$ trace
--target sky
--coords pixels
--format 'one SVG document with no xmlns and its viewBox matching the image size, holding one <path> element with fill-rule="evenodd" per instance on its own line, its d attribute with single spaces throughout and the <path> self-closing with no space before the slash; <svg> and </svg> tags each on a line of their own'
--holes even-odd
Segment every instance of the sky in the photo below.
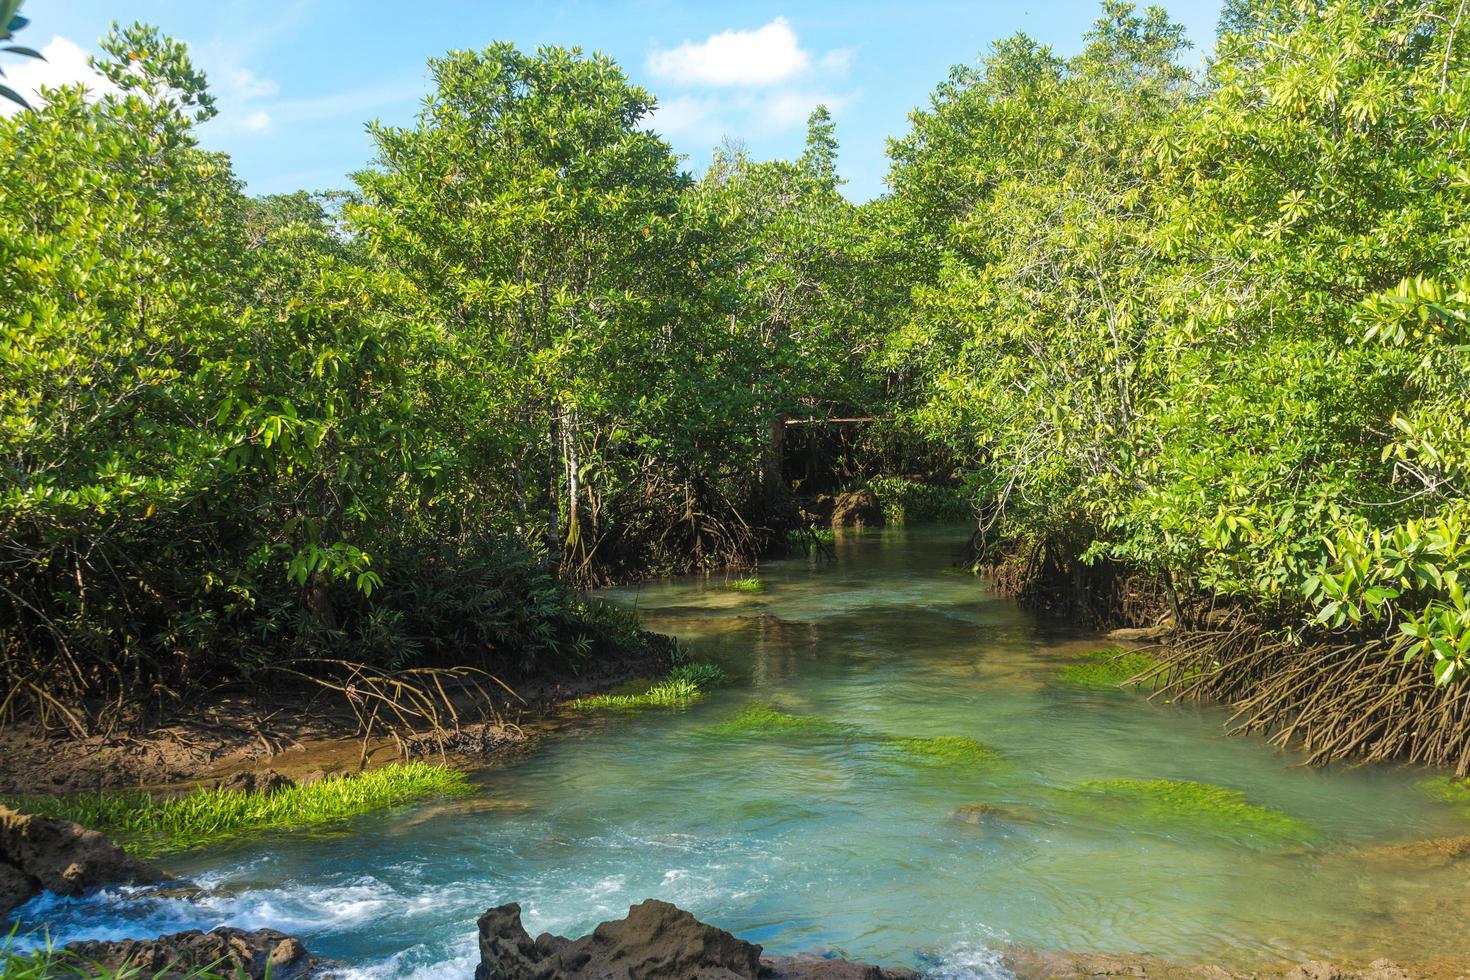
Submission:
<svg viewBox="0 0 1470 980">
<path fill-rule="evenodd" d="M 884 192 L 887 138 L 904 134 L 909 111 L 923 105 L 954 64 L 974 64 L 996 39 L 1023 31 L 1064 55 L 1076 53 L 1099 9 L 1097 0 L 974 0 L 970 2 L 841 0 L 733 3 L 710 0 L 539 3 L 532 0 L 422 0 L 408 5 L 372 0 L 129 0 L 28 0 L 22 10 L 32 21 L 17 40 L 44 51 L 46 63 L 6 59 L 7 82 L 19 90 L 87 78 L 86 58 L 113 19 L 142 20 L 189 44 L 194 63 L 207 74 L 221 114 L 198 130 L 203 146 L 228 153 L 251 194 L 348 187 L 350 173 L 371 162 L 373 152 L 364 124 L 374 119 L 395 125 L 411 124 L 430 85 L 426 59 L 453 49 L 478 49 L 496 41 L 512 41 L 526 51 L 544 45 L 576 46 L 614 56 L 634 82 L 654 92 L 659 106 L 647 125 L 667 139 L 691 172 L 700 173 L 723 138 L 739 139 L 758 158 L 794 157 L 803 146 L 806 115 L 820 102 L 833 112 L 841 145 L 839 168 L 848 196 L 859 202 Z M 1221 0 L 1164 0 L 1171 15 L 1185 26 L 1194 45 L 1186 61 L 1198 66 L 1212 43 Z"/>
</svg>

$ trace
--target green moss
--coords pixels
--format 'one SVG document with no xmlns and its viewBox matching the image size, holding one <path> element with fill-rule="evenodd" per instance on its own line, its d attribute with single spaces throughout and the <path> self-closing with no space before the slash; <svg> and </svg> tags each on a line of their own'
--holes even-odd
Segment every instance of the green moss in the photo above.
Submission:
<svg viewBox="0 0 1470 980">
<path fill-rule="evenodd" d="M 720 723 L 701 729 L 702 734 L 719 737 L 802 737 L 835 738 L 850 737 L 856 733 L 855 729 L 823 718 L 788 714 L 767 703 L 753 703 L 734 716 Z"/>
<path fill-rule="evenodd" d="M 707 663 L 688 663 L 673 668 L 667 677 L 655 682 L 633 683 L 628 689 L 578 698 L 569 705 L 573 710 L 582 711 L 608 710 L 617 711 L 638 711 L 647 709 L 683 707 L 701 701 L 709 690 L 725 680 L 724 671 L 716 665 Z"/>
<path fill-rule="evenodd" d="M 888 741 L 888 747 L 907 760 L 927 765 L 963 768 L 993 768 L 1005 764 L 1004 757 L 998 752 L 975 739 L 965 736 L 951 735 L 949 736 L 894 738 Z"/>
<path fill-rule="evenodd" d="M 1470 781 L 1450 776 L 1442 776 L 1421 781 L 1417 786 L 1421 791 L 1432 798 L 1452 805 L 1462 810 L 1466 817 L 1470 819 Z"/>
<path fill-rule="evenodd" d="M 142 792 L 98 792 L 56 797 L 24 797 L 13 802 L 18 809 L 63 818 L 108 835 L 130 851 L 145 856 L 186 849 L 267 830 L 307 828 L 433 796 L 466 794 L 472 790 L 463 773 L 446 767 L 411 761 L 353 775 L 334 775 L 308 785 L 287 787 L 271 792 L 243 792 L 202 788 L 183 796 L 155 799 Z"/>
<path fill-rule="evenodd" d="M 1070 686 L 1094 689 L 1117 689 L 1130 679 L 1159 665 L 1158 660 L 1142 652 L 1106 649 L 1084 654 L 1077 662 L 1058 671 L 1055 677 L 1057 682 Z M 1154 681 L 1146 681 L 1140 686 L 1153 687 Z"/>
<path fill-rule="evenodd" d="M 1071 791 L 1079 797 L 1097 806 L 1115 810 L 1127 822 L 1144 822 L 1173 827 L 1206 829 L 1280 841 L 1309 839 L 1317 835 L 1312 826 L 1281 811 L 1251 803 L 1238 791 L 1214 785 L 1188 781 L 1164 780 L 1104 780 L 1084 782 Z"/>
<path fill-rule="evenodd" d="M 727 586 L 730 590 L 747 594 L 759 594 L 765 592 L 765 584 L 757 577 L 746 577 L 730 581 Z"/>
</svg>

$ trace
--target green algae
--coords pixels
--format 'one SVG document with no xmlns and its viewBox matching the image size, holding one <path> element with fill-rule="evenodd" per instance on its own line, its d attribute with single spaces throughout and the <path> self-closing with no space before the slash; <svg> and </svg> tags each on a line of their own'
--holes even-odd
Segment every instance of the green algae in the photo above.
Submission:
<svg viewBox="0 0 1470 980">
<path fill-rule="evenodd" d="M 632 683 L 612 692 L 583 697 L 571 702 L 570 707 L 577 711 L 594 711 L 601 710 L 631 712 L 660 708 L 675 708 L 688 706 L 703 699 L 709 689 L 724 681 L 725 675 L 722 669 L 716 665 L 707 663 L 689 663 L 673 668 L 665 679 L 652 682 L 646 681 Z"/>
<path fill-rule="evenodd" d="M 1100 780 L 1081 783 L 1070 791 L 1073 797 L 1110 811 L 1130 823 L 1147 823 L 1170 828 L 1198 828 L 1278 842 L 1307 840 L 1317 836 L 1316 828 L 1279 810 L 1251 803 L 1242 792 L 1215 785 L 1189 781 L 1161 780 Z"/>
<path fill-rule="evenodd" d="M 701 734 L 717 737 L 779 738 L 784 737 L 845 738 L 860 734 L 855 728 L 820 717 L 796 715 L 781 711 L 769 703 L 757 702 L 747 706 L 738 713 L 722 722 L 700 729 Z"/>
<path fill-rule="evenodd" d="M 1129 680 L 1158 666 L 1160 661 L 1143 652 L 1112 649 L 1102 649 L 1083 655 L 1077 662 L 1058 671 L 1055 678 L 1058 682 L 1069 686 L 1093 689 L 1119 689 Z M 1149 680 L 1140 685 L 1146 687 L 1157 686 L 1157 681 Z"/>
<path fill-rule="evenodd" d="M 760 594 L 765 592 L 765 583 L 757 577 L 748 577 L 730 581 L 726 586 L 730 590 L 746 594 Z"/>
<path fill-rule="evenodd" d="M 1431 798 L 1450 804 L 1460 810 L 1463 816 L 1470 819 L 1470 781 L 1450 776 L 1440 776 L 1421 781 L 1417 784 L 1420 791 Z"/>
<path fill-rule="evenodd" d="M 1009 764 L 999 752 L 969 736 L 950 735 L 946 736 L 891 738 L 886 744 L 892 752 L 904 760 L 924 765 L 961 768 L 995 768 Z"/>
</svg>

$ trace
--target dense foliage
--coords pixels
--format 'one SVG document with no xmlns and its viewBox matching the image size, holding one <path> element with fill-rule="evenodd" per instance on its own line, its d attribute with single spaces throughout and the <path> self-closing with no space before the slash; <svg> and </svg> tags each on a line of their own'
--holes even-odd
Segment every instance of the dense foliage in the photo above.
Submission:
<svg viewBox="0 0 1470 980">
<path fill-rule="evenodd" d="M 894 232 L 921 240 L 931 256 L 888 338 L 887 364 L 918 372 L 905 407 L 913 423 L 947 441 L 979 480 L 992 547 L 1095 565 L 1112 563 L 1161 578 L 1179 616 L 1220 601 L 1246 606 L 1270 625 L 1375 635 L 1447 683 L 1470 667 L 1470 618 L 1463 592 L 1466 557 L 1466 247 L 1470 223 L 1466 120 L 1470 113 L 1470 46 L 1457 2 L 1260 2 L 1231 4 L 1215 53 L 1199 80 L 1180 70 L 1182 34 L 1161 12 L 1108 1 L 1082 55 L 1065 60 L 1023 37 L 1001 42 L 978 69 L 959 68 L 893 148 Z"/>
<path fill-rule="evenodd" d="M 342 659 L 388 669 L 466 662 L 504 672 L 577 662 L 629 636 L 626 625 L 580 600 L 567 583 L 754 556 L 779 528 L 763 526 L 761 475 L 769 418 L 793 409 L 818 381 L 790 381 L 774 359 L 797 363 L 811 298 L 794 314 L 785 299 L 743 300 L 755 253 L 782 241 L 792 215 L 843 209 L 831 163 L 794 166 L 785 209 L 747 208 L 771 190 L 732 191 L 730 173 L 697 185 L 643 122 L 653 102 L 608 60 L 569 50 L 456 52 L 430 63 L 436 87 L 414 127 L 373 127 L 379 155 L 351 195 L 245 197 L 225 158 L 199 149 L 194 131 L 215 113 L 205 82 L 181 45 L 141 25 L 112 32 L 96 65 L 119 89 L 92 102 L 79 87 L 46 92 L 43 106 L 0 122 L 0 264 L 5 271 L 0 297 L 0 640 L 7 716 L 26 711 L 82 729 L 114 699 L 162 704 L 209 684 L 307 677 Z"/>
<path fill-rule="evenodd" d="M 108 697 L 165 700 L 181 691 L 345 658 L 392 670 L 429 664 L 568 665 L 630 634 L 567 586 L 760 556 L 795 517 L 781 458 L 786 422 L 845 415 L 883 420 L 842 444 L 842 480 L 873 476 L 891 516 L 977 517 L 983 561 L 1057 571 L 1069 583 L 1148 582 L 1178 626 L 1216 626 L 1224 609 L 1327 665 L 1320 642 L 1354 643 L 1354 664 L 1389 665 L 1454 698 L 1470 665 L 1470 418 L 1470 198 L 1470 25 L 1458 0 L 1230 0 L 1212 56 L 1193 73 L 1182 30 L 1162 10 L 1106 0 L 1082 52 L 1066 59 L 1024 35 L 1000 41 L 978 65 L 956 67 L 891 148 L 890 194 L 857 207 L 841 195 L 832 119 L 818 109 L 798 159 L 762 162 L 727 144 L 703 177 L 691 177 L 648 121 L 655 100 L 607 58 L 555 47 L 528 54 L 506 44 L 431 60 L 433 87 L 414 125 L 369 127 L 378 153 L 347 194 L 246 197 L 226 160 L 195 143 L 215 106 L 185 50 L 149 27 L 116 28 L 98 65 L 118 90 L 94 101 L 66 88 L 0 125 L 0 442 L 0 630 L 7 697 L 0 713 L 38 712 L 83 728 Z M 1411 712 L 1395 722 L 1398 739 L 1437 738 Z M 873 446 L 866 473 L 850 457 Z"/>
</svg>

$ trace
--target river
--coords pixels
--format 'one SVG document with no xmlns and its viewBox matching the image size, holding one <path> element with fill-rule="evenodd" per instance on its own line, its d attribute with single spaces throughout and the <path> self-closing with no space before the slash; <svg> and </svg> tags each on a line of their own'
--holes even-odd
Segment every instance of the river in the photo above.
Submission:
<svg viewBox="0 0 1470 980">
<path fill-rule="evenodd" d="M 1374 844 L 1470 832 L 1470 820 L 1420 790 L 1426 772 L 1386 767 L 1311 769 L 1255 738 L 1221 738 L 1221 711 L 1154 703 L 1140 695 L 1057 684 L 1055 671 L 1098 642 L 1018 610 L 954 567 L 962 530 L 934 527 L 840 534 L 831 563 L 797 558 L 762 565 L 763 594 L 730 591 L 723 576 L 695 576 L 608 591 L 608 599 L 637 607 L 649 628 L 678 635 L 693 652 L 722 664 L 735 680 L 690 709 L 595 717 L 552 737 L 521 759 L 476 773 L 477 796 L 370 816 L 330 834 L 281 834 L 170 860 L 169 868 L 214 890 L 201 900 L 114 889 L 82 901 L 39 899 L 26 913 L 48 917 L 56 939 L 138 937 L 221 924 L 277 928 L 301 936 L 314 953 L 346 962 L 355 977 L 468 977 L 476 961 L 474 919 L 489 905 L 520 901 L 528 928 L 577 935 L 647 897 L 663 898 L 778 953 L 822 948 L 867 961 L 919 967 L 940 978 L 996 977 L 996 945 L 1139 952 L 1249 966 L 1273 959 L 1390 957 L 1414 959 L 1459 951 L 1464 914 L 1432 915 L 1436 907 L 1464 909 L 1465 875 L 1356 858 Z M 1138 810 L 1076 790 L 1086 780 L 1195 780 L 1233 789 L 1311 831 L 1285 840 L 1225 821 L 1140 820 Z M 1003 765 L 946 765 L 894 751 L 897 738 L 973 737 L 1002 755 Z M 752 704 L 832 724 L 802 732 L 745 734 L 718 728 Z"/>
</svg>

